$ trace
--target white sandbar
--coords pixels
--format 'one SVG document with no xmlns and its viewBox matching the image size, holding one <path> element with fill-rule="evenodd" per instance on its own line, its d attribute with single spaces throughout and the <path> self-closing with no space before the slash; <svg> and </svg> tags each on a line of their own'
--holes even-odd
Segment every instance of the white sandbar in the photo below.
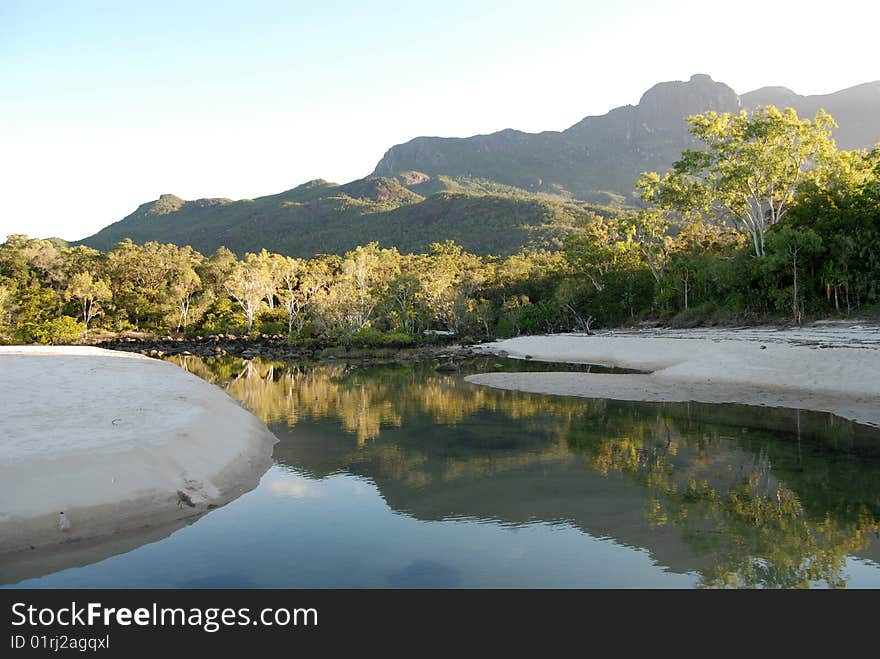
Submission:
<svg viewBox="0 0 880 659">
<path fill-rule="evenodd" d="M 520 337 L 481 346 L 484 351 L 543 361 L 587 363 L 651 371 L 648 375 L 599 374 L 566 372 L 488 373 L 466 377 L 469 382 L 498 388 L 537 393 L 638 401 L 729 403 L 792 408 L 829 412 L 863 424 L 880 426 L 880 326 L 837 323 L 824 323 L 802 329 L 780 330 L 775 328 L 668 330 L 605 332 L 591 336 L 572 334 Z"/>
<path fill-rule="evenodd" d="M 0 346 L 0 554 L 43 547 L 163 525 L 200 514 L 254 488 L 269 465 L 275 439 L 268 429 L 222 390 L 171 364 L 133 354 L 81 347 L 37 348 Z"/>
</svg>

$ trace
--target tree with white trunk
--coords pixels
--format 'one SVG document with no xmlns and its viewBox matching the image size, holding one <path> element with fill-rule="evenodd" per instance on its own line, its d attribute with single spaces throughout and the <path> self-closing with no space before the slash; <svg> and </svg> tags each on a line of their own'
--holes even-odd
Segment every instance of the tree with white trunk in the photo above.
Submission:
<svg viewBox="0 0 880 659">
<path fill-rule="evenodd" d="M 739 114 L 709 112 L 688 117 L 691 134 L 705 144 L 704 150 L 685 150 L 670 172 L 662 176 L 654 172 L 642 174 L 637 184 L 643 198 L 663 209 L 687 213 L 698 212 L 722 223 L 730 222 L 749 232 L 756 257 L 765 256 L 765 235 L 768 229 L 781 221 L 792 206 L 799 186 L 811 175 L 833 160 L 836 150 L 830 131 L 837 125 L 829 114 L 820 109 L 813 120 L 800 118 L 792 107 L 781 110 L 769 105 L 749 113 L 744 111 Z"/>
<path fill-rule="evenodd" d="M 80 304 L 81 316 L 84 326 L 84 334 L 87 338 L 89 323 L 94 317 L 102 312 L 100 302 L 111 300 L 112 296 L 109 284 L 106 280 L 94 277 L 91 272 L 86 271 L 72 275 L 64 294 L 65 300 L 75 300 Z"/>
<path fill-rule="evenodd" d="M 314 302 L 318 293 L 328 286 L 333 276 L 327 260 L 318 258 L 309 261 L 288 257 L 282 257 L 282 261 L 278 263 L 277 275 L 281 282 L 275 294 L 288 314 L 288 336 L 302 333 L 308 318 L 308 311 Z"/>
<path fill-rule="evenodd" d="M 261 259 L 257 254 L 247 253 L 243 261 L 236 263 L 229 276 L 224 283 L 224 287 L 231 298 L 237 302 L 245 316 L 248 334 L 252 331 L 254 320 L 260 309 L 261 304 L 270 285 L 271 274 L 268 270 L 265 259 Z"/>
</svg>

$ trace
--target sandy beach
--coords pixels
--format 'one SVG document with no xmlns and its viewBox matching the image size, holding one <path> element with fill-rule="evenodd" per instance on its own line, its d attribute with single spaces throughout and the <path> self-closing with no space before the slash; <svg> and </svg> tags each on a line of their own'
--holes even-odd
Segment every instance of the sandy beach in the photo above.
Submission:
<svg viewBox="0 0 880 659">
<path fill-rule="evenodd" d="M 220 389 L 170 364 L 131 354 L 84 347 L 46 348 L 0 347 L 0 397 L 5 411 L 0 418 L 0 562 L 10 560 L 9 552 L 38 549 L 163 526 L 197 516 L 254 488 L 270 463 L 275 438 L 261 422 Z"/>
<path fill-rule="evenodd" d="M 619 331 L 597 333 L 591 336 L 576 334 L 519 337 L 480 346 L 486 352 L 542 361 L 585 363 L 642 370 L 650 373 L 629 375 L 556 372 L 488 373 L 466 377 L 470 383 L 535 393 L 640 401 L 732 403 L 830 412 L 863 424 L 880 426 L 880 326 L 828 322 L 795 329 L 764 328 Z"/>
</svg>

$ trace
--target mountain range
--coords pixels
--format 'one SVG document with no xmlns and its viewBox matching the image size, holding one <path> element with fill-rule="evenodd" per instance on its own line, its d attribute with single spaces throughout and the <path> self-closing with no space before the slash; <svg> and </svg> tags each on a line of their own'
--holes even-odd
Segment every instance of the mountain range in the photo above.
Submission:
<svg viewBox="0 0 880 659">
<path fill-rule="evenodd" d="M 532 191 L 552 192 L 580 199 L 603 198 L 607 192 L 628 195 L 641 171 L 664 171 L 677 159 L 683 149 L 693 146 L 685 120 L 687 116 L 709 110 L 734 113 L 762 106 L 793 107 L 799 115 L 812 117 L 821 107 L 835 117 L 840 127 L 834 133 L 840 149 L 869 148 L 880 141 L 880 80 L 822 96 L 801 96 L 784 87 L 766 87 L 739 96 L 731 87 L 698 73 L 685 82 L 663 82 L 644 92 L 638 104 L 619 107 L 601 116 L 589 116 L 562 132 L 550 131 L 533 134 L 509 129 L 494 133 L 466 138 L 419 137 L 390 149 L 375 167 L 374 175 L 386 176 L 409 170 L 486 178 Z"/>
<path fill-rule="evenodd" d="M 127 236 L 139 244 L 151 240 L 190 245 L 206 254 L 223 245 L 239 253 L 265 248 L 295 256 L 342 252 L 373 240 L 406 251 L 423 251 L 432 242 L 452 239 L 475 253 L 509 254 L 525 245 L 554 248 L 576 223 L 592 213 L 606 213 L 632 202 L 633 183 L 642 171 L 666 171 L 684 149 L 693 147 L 685 117 L 705 111 L 737 112 L 767 105 L 795 108 L 800 116 L 813 116 L 821 107 L 839 122 L 834 134 L 840 149 L 869 148 L 880 142 L 880 80 L 820 96 L 803 96 L 783 87 L 766 87 L 739 96 L 730 86 L 698 73 L 685 82 L 661 82 L 644 93 L 637 105 L 617 108 L 604 115 L 587 117 L 568 129 L 531 134 L 510 129 L 466 138 L 419 137 L 388 150 L 369 177 L 341 185 L 318 179 L 279 194 L 250 200 L 208 199 L 186 201 L 171 194 L 141 205 L 134 213 L 79 242 L 105 251 Z"/>
</svg>

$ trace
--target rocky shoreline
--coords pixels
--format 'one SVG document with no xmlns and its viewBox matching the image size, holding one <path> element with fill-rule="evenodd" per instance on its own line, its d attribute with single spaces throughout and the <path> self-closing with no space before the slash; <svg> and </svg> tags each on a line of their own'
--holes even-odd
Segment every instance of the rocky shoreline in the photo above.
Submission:
<svg viewBox="0 0 880 659">
<path fill-rule="evenodd" d="M 222 357 L 229 355 L 244 359 L 297 360 L 342 359 L 380 359 L 394 361 L 446 360 L 450 362 L 481 355 L 477 348 L 452 344 L 428 344 L 415 346 L 364 348 L 319 345 L 311 346 L 291 345 L 284 335 L 239 335 L 218 333 L 206 336 L 180 337 L 169 335 L 157 337 L 116 337 L 96 343 L 97 347 L 113 350 L 138 353 L 149 357 L 160 358 L 178 355 L 187 356 L 191 355 L 205 358 Z"/>
</svg>

